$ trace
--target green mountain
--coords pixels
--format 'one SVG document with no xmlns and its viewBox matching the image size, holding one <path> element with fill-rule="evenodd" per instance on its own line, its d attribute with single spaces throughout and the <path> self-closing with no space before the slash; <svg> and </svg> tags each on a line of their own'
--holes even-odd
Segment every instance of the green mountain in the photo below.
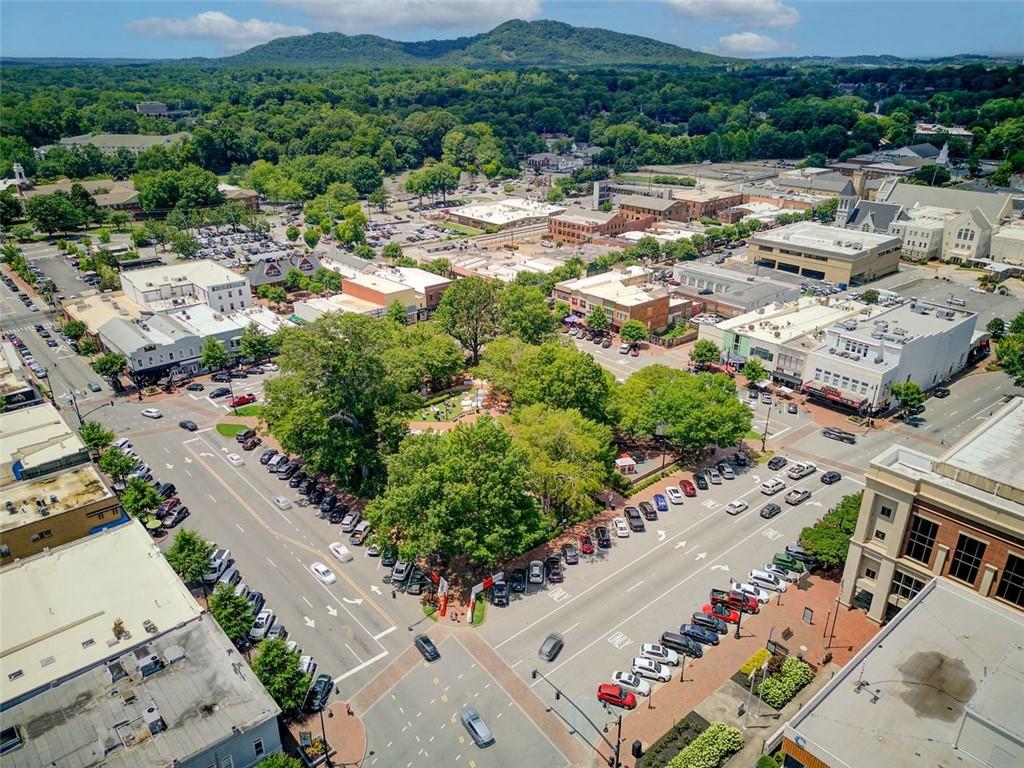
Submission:
<svg viewBox="0 0 1024 768">
<path fill-rule="evenodd" d="M 459 66 L 492 68 L 549 66 L 574 67 L 622 65 L 685 66 L 703 67 L 728 64 L 735 60 L 698 52 L 648 38 L 601 29 L 575 27 L 560 22 L 512 20 L 504 23 L 487 33 L 457 39 L 402 42 L 371 35 L 350 36 L 340 33 L 320 33 L 276 39 L 219 61 L 224 64 L 238 66 L 286 66 L 320 68 L 372 67 Z"/>
</svg>

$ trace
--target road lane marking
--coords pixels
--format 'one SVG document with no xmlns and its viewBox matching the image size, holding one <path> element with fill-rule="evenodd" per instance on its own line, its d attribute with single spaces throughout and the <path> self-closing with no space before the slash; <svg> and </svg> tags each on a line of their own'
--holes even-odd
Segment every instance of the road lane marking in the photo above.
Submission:
<svg viewBox="0 0 1024 768">
<path fill-rule="evenodd" d="M 378 640 L 396 630 L 398 628 L 395 626 L 391 626 L 374 636 L 374 640 Z"/>
<path fill-rule="evenodd" d="M 311 602 L 304 596 L 302 596 L 302 599 L 312 610 L 313 606 Z"/>
<path fill-rule="evenodd" d="M 279 567 L 269 558 L 266 558 L 268 563 L 273 567 L 276 569 Z"/>
<path fill-rule="evenodd" d="M 627 592 L 628 593 L 640 586 L 644 583 L 644 580 L 641 580 L 626 590 Z"/>
<path fill-rule="evenodd" d="M 344 643 L 345 647 L 351 652 L 353 656 L 355 656 L 357 660 L 361 662 L 363 661 L 361 657 L 356 653 L 348 643 Z"/>
<path fill-rule="evenodd" d="M 366 661 L 354 668 L 334 679 L 334 683 L 337 684 L 348 677 L 357 673 L 383 658 L 384 658 L 390 654 L 385 650 L 380 654 Z"/>
<path fill-rule="evenodd" d="M 208 496 L 212 502 L 216 504 L 217 502 L 215 498 L 212 494 L 208 494 Z"/>
<path fill-rule="evenodd" d="M 237 523 L 235 523 L 235 524 L 239 531 L 243 533 L 244 534 L 245 532 L 241 525 L 240 525 Z"/>
</svg>

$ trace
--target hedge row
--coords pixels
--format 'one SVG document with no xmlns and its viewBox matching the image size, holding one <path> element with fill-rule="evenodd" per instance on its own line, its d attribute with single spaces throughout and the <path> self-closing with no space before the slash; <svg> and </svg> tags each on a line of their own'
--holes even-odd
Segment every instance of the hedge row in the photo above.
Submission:
<svg viewBox="0 0 1024 768">
<path fill-rule="evenodd" d="M 698 737 L 669 763 L 669 768 L 717 768 L 730 756 L 741 749 L 743 745 L 743 738 L 740 730 L 720 722 L 714 722 Z"/>
<path fill-rule="evenodd" d="M 813 672 L 807 664 L 795 658 L 790 657 L 783 662 L 781 671 L 766 678 L 758 687 L 758 694 L 763 701 L 776 709 L 781 709 L 795 696 L 797 692 L 810 683 L 814 676 Z"/>
</svg>

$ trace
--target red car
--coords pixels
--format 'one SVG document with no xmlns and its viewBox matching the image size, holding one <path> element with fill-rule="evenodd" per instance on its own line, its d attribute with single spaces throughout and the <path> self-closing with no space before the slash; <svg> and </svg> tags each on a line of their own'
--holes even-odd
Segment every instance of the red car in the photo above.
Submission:
<svg viewBox="0 0 1024 768">
<path fill-rule="evenodd" d="M 155 512 L 155 516 L 162 519 L 164 517 L 180 503 L 179 497 L 173 496 L 162 503 Z"/>
<path fill-rule="evenodd" d="M 637 703 L 635 695 L 631 692 L 626 691 L 618 685 L 603 684 L 598 687 L 597 696 L 599 701 L 615 706 L 627 709 L 634 709 Z"/>
<path fill-rule="evenodd" d="M 237 407 L 242 406 L 256 402 L 256 396 L 250 393 L 237 396 L 228 402 L 231 407 Z"/>
<path fill-rule="evenodd" d="M 590 536 L 586 534 L 579 536 L 579 549 L 582 554 L 594 554 L 595 550 L 593 542 Z"/>
<path fill-rule="evenodd" d="M 689 480 L 681 480 L 680 485 L 683 492 L 686 497 L 695 497 L 697 493 L 696 489 L 693 483 Z"/>
<path fill-rule="evenodd" d="M 723 604 L 719 603 L 713 604 L 704 604 L 702 612 L 707 615 L 719 618 L 728 623 L 739 624 L 740 616 L 738 611 Z"/>
</svg>

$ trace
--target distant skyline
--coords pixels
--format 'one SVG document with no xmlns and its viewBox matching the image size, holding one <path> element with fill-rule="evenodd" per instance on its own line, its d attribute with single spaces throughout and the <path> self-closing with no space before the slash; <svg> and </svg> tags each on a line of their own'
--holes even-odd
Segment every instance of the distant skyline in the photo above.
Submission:
<svg viewBox="0 0 1024 768">
<path fill-rule="evenodd" d="M 373 34 L 400 40 L 450 38 L 484 32 L 509 19 L 547 19 L 641 35 L 695 50 L 737 57 L 893 55 L 910 58 L 963 54 L 1016 55 L 1024 54 L 1024 3 L 1013 0 L 1000 2 L 960 0 L 892 0 L 888 2 L 850 2 L 846 0 L 448 0 L 265 0 L 226 2 L 146 0 L 4 0 L 0 6 L 0 55 L 14 57 L 162 58 L 215 57 L 229 55 L 279 37 L 326 31 Z"/>
</svg>

